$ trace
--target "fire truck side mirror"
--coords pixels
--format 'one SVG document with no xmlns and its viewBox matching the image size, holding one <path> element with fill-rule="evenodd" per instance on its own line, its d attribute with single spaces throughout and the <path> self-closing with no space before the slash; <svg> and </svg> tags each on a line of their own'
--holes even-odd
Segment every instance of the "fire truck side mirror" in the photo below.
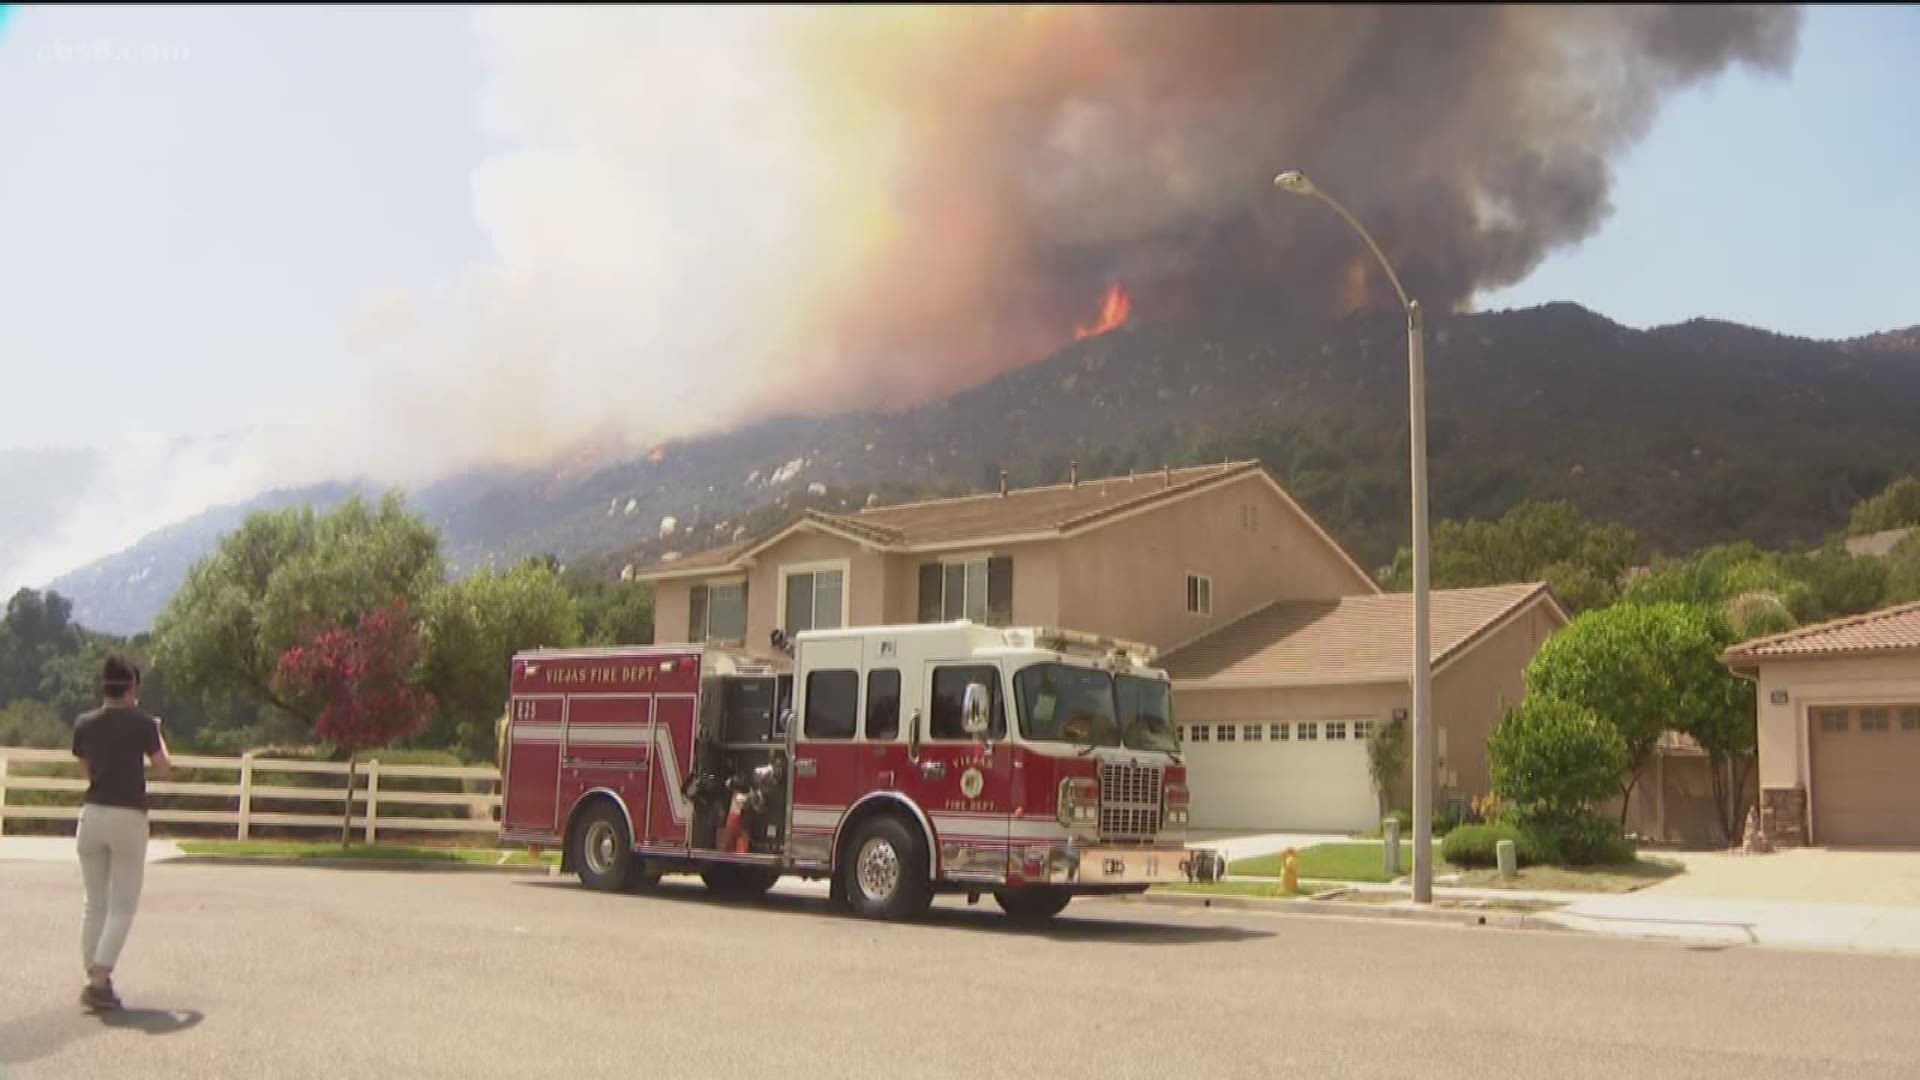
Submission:
<svg viewBox="0 0 1920 1080">
<path fill-rule="evenodd" d="M 990 729 L 989 714 L 989 695 L 987 687 L 981 683 L 976 682 L 968 684 L 963 701 L 963 728 L 966 733 L 984 741 Z"/>
</svg>

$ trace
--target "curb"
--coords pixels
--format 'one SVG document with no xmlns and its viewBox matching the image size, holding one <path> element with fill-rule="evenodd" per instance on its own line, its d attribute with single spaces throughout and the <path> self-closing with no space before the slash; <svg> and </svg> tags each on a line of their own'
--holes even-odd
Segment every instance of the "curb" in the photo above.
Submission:
<svg viewBox="0 0 1920 1080">
<path fill-rule="evenodd" d="M 461 872 L 512 874 L 524 876 L 556 876 L 558 868 L 532 865 L 500 865 L 442 860 L 355 859 L 349 858 L 312 858 L 246 855 L 183 855 L 163 861 L 167 864 L 259 866 L 349 870 Z"/>
<path fill-rule="evenodd" d="M 1126 902 L 1178 907 L 1273 913 L 1397 920 L 1504 929 L 1531 929 L 1565 931 L 1569 928 L 1537 919 L 1528 913 L 1465 909 L 1438 909 L 1314 899 L 1267 899 L 1237 896 L 1214 896 L 1186 893 L 1149 893 L 1125 898 Z"/>
</svg>

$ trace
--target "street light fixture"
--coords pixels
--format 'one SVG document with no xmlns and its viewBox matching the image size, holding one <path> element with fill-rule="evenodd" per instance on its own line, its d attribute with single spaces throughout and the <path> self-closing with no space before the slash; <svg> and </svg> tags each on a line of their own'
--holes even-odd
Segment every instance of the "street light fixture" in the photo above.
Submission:
<svg viewBox="0 0 1920 1080">
<path fill-rule="evenodd" d="M 1435 748 L 1431 686 L 1429 564 L 1425 386 L 1422 308 L 1417 300 L 1409 298 L 1390 263 L 1370 235 L 1344 206 L 1316 187 L 1305 174 L 1294 169 L 1275 176 L 1274 185 L 1282 190 L 1319 199 L 1334 209 L 1365 241 L 1394 287 L 1407 315 L 1411 444 L 1414 619 L 1413 664 L 1413 774 L 1412 778 L 1413 900 L 1421 905 L 1432 902 L 1432 815 Z"/>
</svg>

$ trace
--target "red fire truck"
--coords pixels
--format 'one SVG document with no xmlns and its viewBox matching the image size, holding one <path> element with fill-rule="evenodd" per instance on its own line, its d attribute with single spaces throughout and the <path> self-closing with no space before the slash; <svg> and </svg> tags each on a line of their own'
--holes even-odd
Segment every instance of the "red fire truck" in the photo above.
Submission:
<svg viewBox="0 0 1920 1080">
<path fill-rule="evenodd" d="M 935 893 L 991 894 L 1014 917 L 1050 918 L 1075 895 L 1144 891 L 1151 884 L 1187 880 L 1208 865 L 1183 847 L 1189 795 L 1174 729 L 1170 684 L 1143 646 L 1066 631 L 992 628 L 962 623 L 804 632 L 777 661 L 758 661 L 728 649 L 697 645 L 531 651 L 514 657 L 504 773 L 503 837 L 564 852 L 562 865 L 588 886 L 606 890 L 649 887 L 665 873 L 698 873 L 710 889 L 737 895 L 761 895 L 783 875 L 829 880 L 835 901 L 866 917 L 898 919 L 924 912 Z"/>
</svg>

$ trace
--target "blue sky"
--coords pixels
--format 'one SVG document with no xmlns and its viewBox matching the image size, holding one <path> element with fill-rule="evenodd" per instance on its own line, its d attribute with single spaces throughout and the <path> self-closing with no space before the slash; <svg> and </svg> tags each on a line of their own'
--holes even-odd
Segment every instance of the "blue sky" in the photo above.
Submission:
<svg viewBox="0 0 1920 1080">
<path fill-rule="evenodd" d="M 14 8 L 0 42 L 0 338 L 12 402 L 0 447 L 100 443 L 102 430 L 131 428 L 169 436 L 203 436 L 265 423 L 338 386 L 344 345 L 384 294 L 431 289 L 489 253 L 475 210 L 475 168 L 498 150 L 481 118 L 483 59 L 467 13 L 457 9 L 252 9 Z M 1920 231 L 1920 146 L 1913 109 L 1920 100 L 1920 8 L 1809 9 L 1799 58 L 1786 79 L 1735 72 L 1671 100 L 1648 138 L 1618 163 L 1613 215 L 1596 236 L 1553 257 L 1525 282 L 1481 299 L 1490 308 L 1570 298 L 1634 326 L 1708 315 L 1824 338 L 1920 323 L 1914 242 Z"/>
</svg>

